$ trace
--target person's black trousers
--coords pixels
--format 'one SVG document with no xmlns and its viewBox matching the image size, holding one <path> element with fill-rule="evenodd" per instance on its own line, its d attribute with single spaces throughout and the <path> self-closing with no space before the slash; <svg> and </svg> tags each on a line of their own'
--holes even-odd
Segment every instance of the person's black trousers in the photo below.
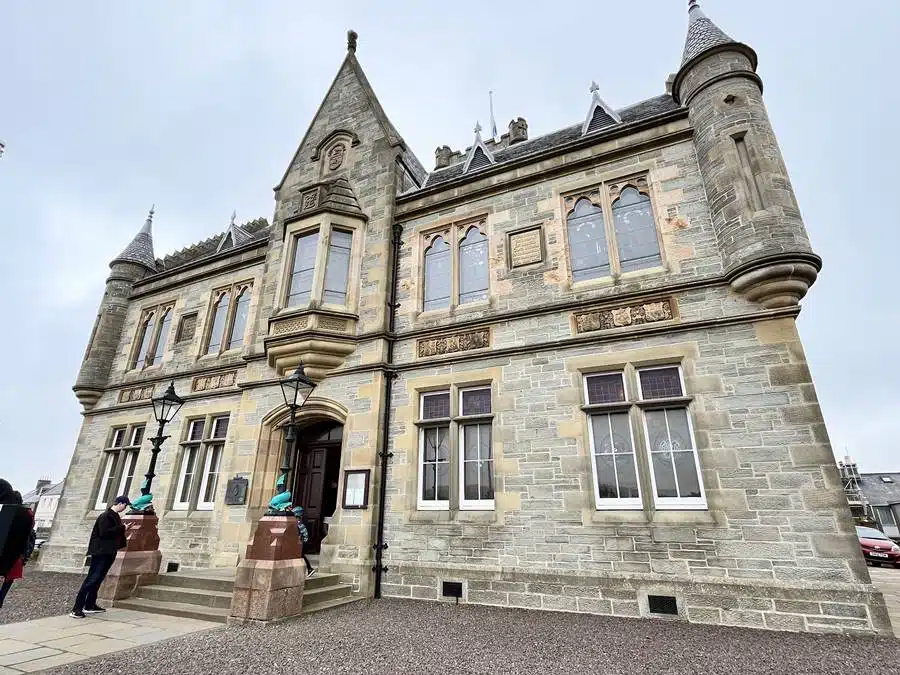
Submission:
<svg viewBox="0 0 900 675">
<path fill-rule="evenodd" d="M 74 607 L 74 611 L 82 611 L 86 608 L 90 609 L 96 606 L 97 594 L 105 578 L 115 559 L 115 554 L 110 555 L 92 555 L 89 571 L 77 595 Z"/>
</svg>

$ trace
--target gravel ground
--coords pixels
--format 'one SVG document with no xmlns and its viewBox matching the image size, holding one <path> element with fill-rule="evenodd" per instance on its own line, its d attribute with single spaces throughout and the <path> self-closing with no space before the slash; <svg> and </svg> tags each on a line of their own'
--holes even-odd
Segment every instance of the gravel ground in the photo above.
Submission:
<svg viewBox="0 0 900 675">
<path fill-rule="evenodd" d="M 68 613 L 83 580 L 83 575 L 51 572 L 37 572 L 26 565 L 23 579 L 15 581 L 0 611 L 0 624 L 14 623 L 33 619 L 59 615 Z"/>
<path fill-rule="evenodd" d="M 356 603 L 274 626 L 222 628 L 91 660 L 88 670 L 83 663 L 45 671 L 54 675 L 101 675 L 127 673 L 178 675 L 184 674 L 273 673 L 507 673 L 704 673 L 846 674 L 856 672 L 900 673 L 900 640 L 782 633 L 757 630 L 692 625 L 676 621 L 622 619 L 596 616 L 410 601 L 386 600 Z"/>
</svg>

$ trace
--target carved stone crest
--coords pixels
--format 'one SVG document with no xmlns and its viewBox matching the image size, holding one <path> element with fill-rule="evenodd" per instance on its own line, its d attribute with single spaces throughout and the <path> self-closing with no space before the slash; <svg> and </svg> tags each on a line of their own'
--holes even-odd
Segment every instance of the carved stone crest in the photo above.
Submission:
<svg viewBox="0 0 900 675">
<path fill-rule="evenodd" d="M 621 307 L 597 310 L 579 313 L 574 315 L 576 333 L 583 333 L 671 320 L 674 318 L 674 298 L 669 298 L 662 300 L 633 304 Z"/>
<path fill-rule="evenodd" d="M 419 358 L 485 348 L 490 346 L 490 332 L 487 328 L 435 338 L 421 340 L 417 341 L 417 353 Z"/>
<path fill-rule="evenodd" d="M 327 154 L 328 168 L 333 171 L 338 169 L 343 163 L 346 150 L 346 146 L 342 143 L 338 143 L 329 150 Z"/>
</svg>

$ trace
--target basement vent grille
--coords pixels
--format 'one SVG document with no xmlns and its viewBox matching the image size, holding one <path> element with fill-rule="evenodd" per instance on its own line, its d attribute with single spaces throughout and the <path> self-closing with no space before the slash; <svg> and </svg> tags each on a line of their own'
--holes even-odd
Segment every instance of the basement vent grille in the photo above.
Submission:
<svg viewBox="0 0 900 675">
<path fill-rule="evenodd" d="M 181 563 L 175 562 L 168 562 L 167 565 L 166 572 L 169 573 L 177 572 L 179 568 L 180 564 Z"/>
<path fill-rule="evenodd" d="M 457 602 L 463 595 L 463 586 L 462 582 L 445 582 L 442 583 L 442 596 L 445 597 L 456 598 Z"/>
<path fill-rule="evenodd" d="M 649 610 L 651 614 L 678 615 L 676 598 L 672 596 L 648 595 Z"/>
</svg>

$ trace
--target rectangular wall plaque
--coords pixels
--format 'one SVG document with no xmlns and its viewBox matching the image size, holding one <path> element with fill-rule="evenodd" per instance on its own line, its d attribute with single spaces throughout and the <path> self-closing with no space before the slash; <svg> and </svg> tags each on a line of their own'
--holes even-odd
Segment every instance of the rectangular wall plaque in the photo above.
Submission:
<svg viewBox="0 0 900 675">
<path fill-rule="evenodd" d="M 626 306 L 589 311 L 574 314 L 575 327 L 576 333 L 583 333 L 670 320 L 674 319 L 674 298 L 667 298 L 662 300 L 631 304 Z"/>
<path fill-rule="evenodd" d="M 192 392 L 211 390 L 233 386 L 235 382 L 237 371 L 231 371 L 213 375 L 195 377 L 192 383 Z"/>
<path fill-rule="evenodd" d="M 248 478 L 237 476 L 228 480 L 225 494 L 225 505 L 245 505 L 249 484 Z"/>
<path fill-rule="evenodd" d="M 148 400 L 152 398 L 153 394 L 153 387 L 151 384 L 146 386 L 123 390 L 120 391 L 119 396 L 119 403 L 126 403 L 141 400 Z"/>
<path fill-rule="evenodd" d="M 344 477 L 344 487 L 342 508 L 347 509 L 365 509 L 368 505 L 368 497 L 370 470 L 367 469 L 363 470 L 346 470 Z"/>
<path fill-rule="evenodd" d="M 537 263 L 543 262 L 543 238 L 541 225 L 530 229 L 509 234 L 508 240 L 509 244 L 509 261 L 511 269 Z"/>
</svg>

